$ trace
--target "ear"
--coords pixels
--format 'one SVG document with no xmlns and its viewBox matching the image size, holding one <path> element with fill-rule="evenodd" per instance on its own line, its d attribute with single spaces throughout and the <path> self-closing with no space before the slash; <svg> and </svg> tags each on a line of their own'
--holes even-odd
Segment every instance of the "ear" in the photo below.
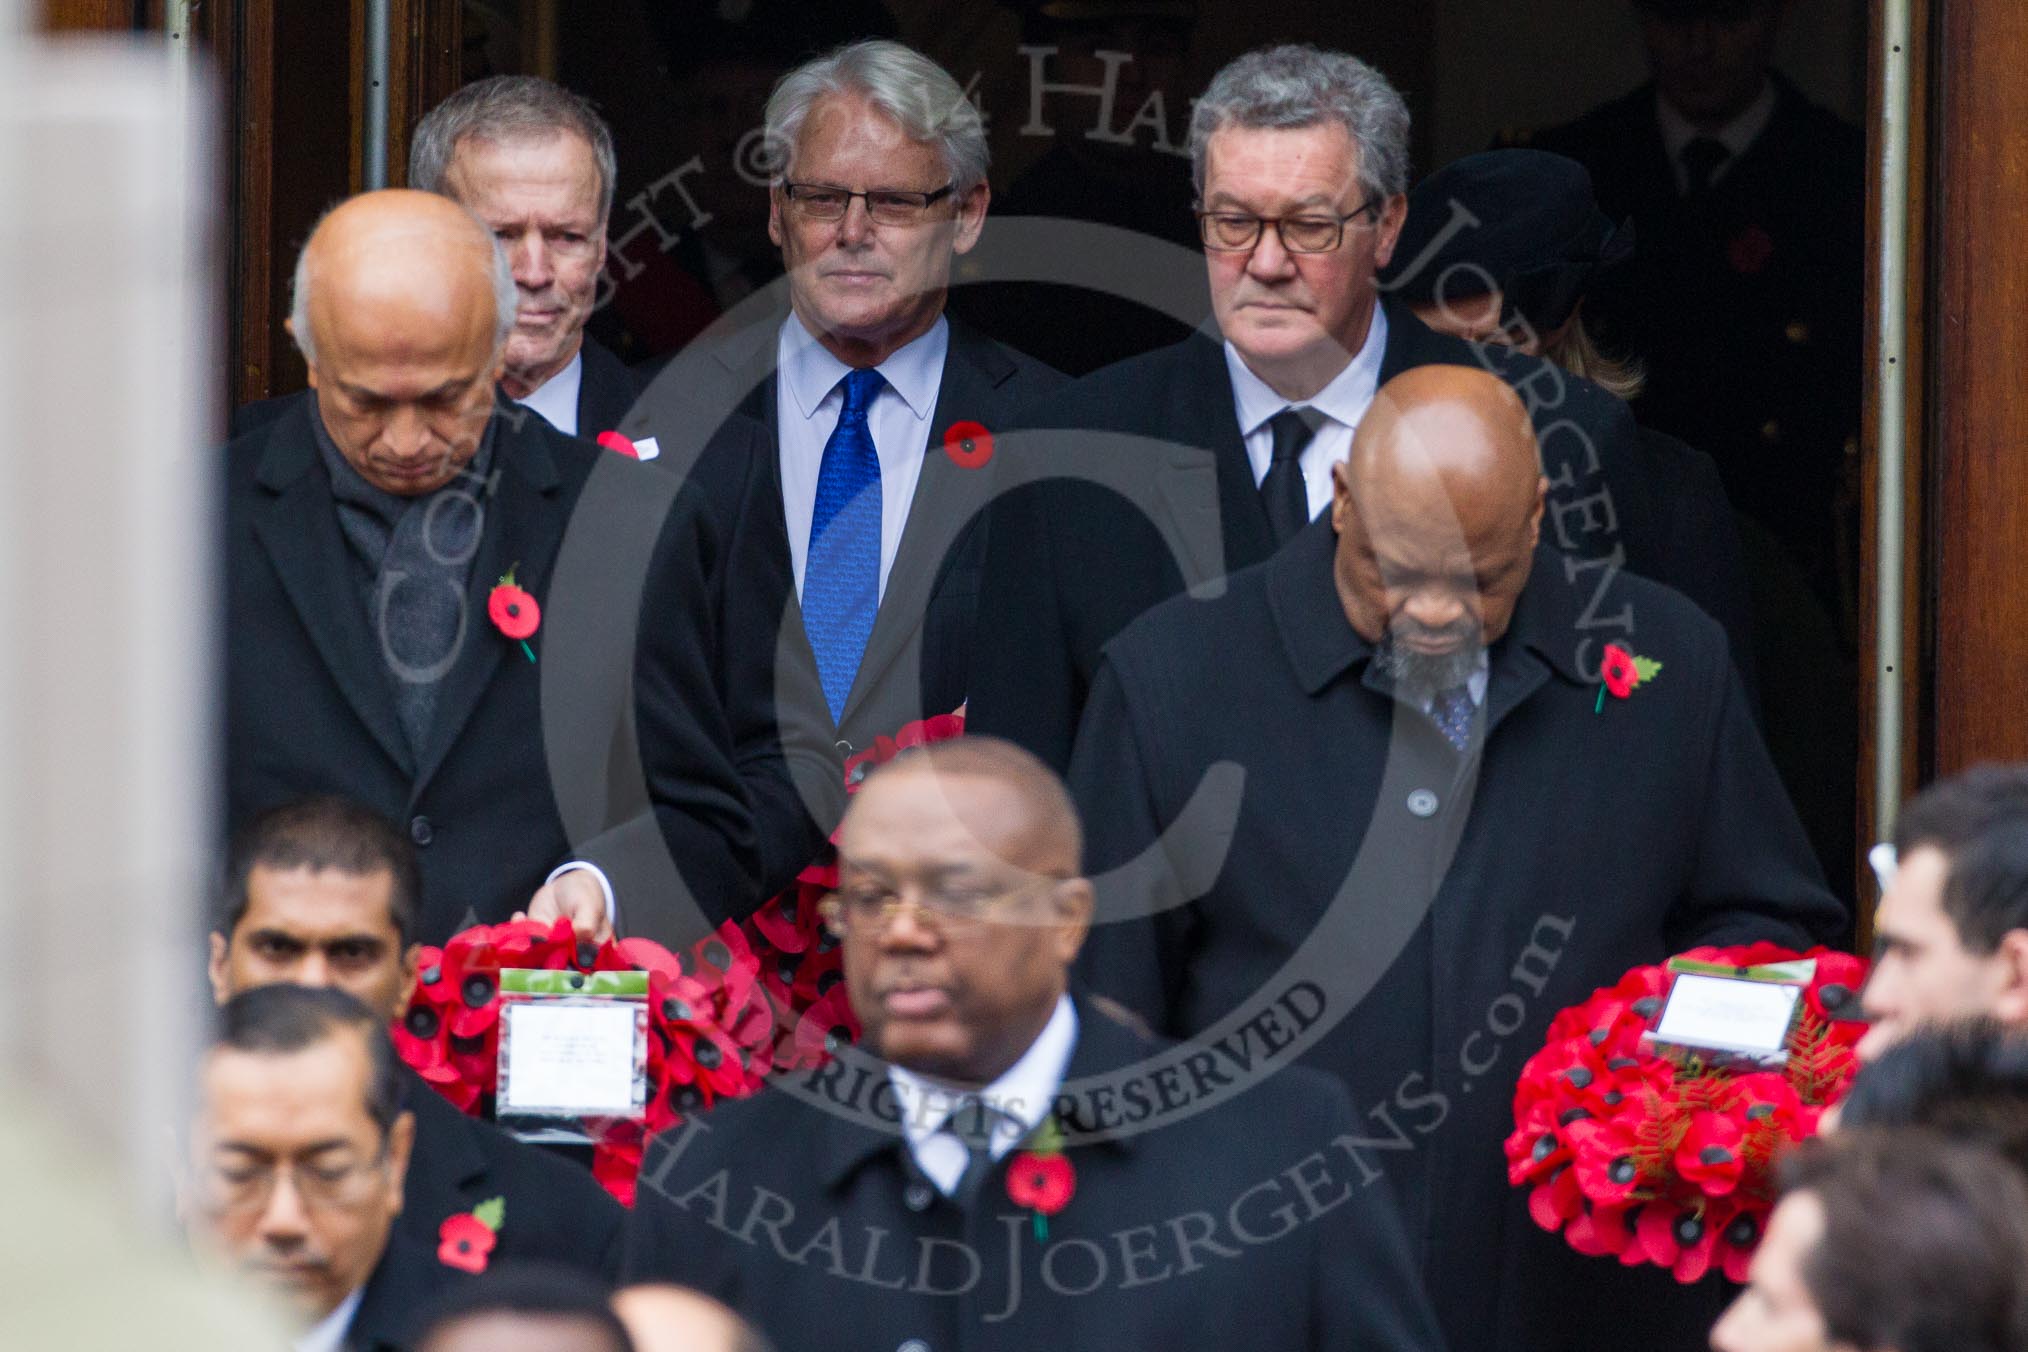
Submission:
<svg viewBox="0 0 2028 1352">
<path fill-rule="evenodd" d="M 769 204 L 768 234 L 771 241 L 779 248 L 784 247 L 785 233 L 783 218 L 785 199 L 781 185 L 777 183 L 769 188 Z"/>
<path fill-rule="evenodd" d="M 1058 883 L 1054 890 L 1054 903 L 1057 915 L 1055 943 L 1056 955 L 1066 969 L 1075 960 L 1088 934 L 1094 907 L 1094 890 L 1089 880 L 1081 877 Z"/>
<path fill-rule="evenodd" d="M 1535 495 L 1535 500 L 1529 521 L 1529 544 L 1531 551 L 1540 543 L 1540 528 L 1546 505 L 1546 498 L 1549 482 L 1546 476 L 1538 476 Z"/>
<path fill-rule="evenodd" d="M 1331 465 L 1330 472 L 1332 485 L 1331 520 L 1335 532 L 1342 538 L 1350 522 L 1351 513 L 1355 510 L 1352 495 L 1351 472 L 1349 458 Z"/>
<path fill-rule="evenodd" d="M 319 388 L 319 382 L 317 368 L 313 363 L 309 363 L 306 357 L 307 381 L 308 387 L 313 390 Z M 300 339 L 296 332 L 293 318 L 284 318 L 283 325 L 285 330 L 295 342 L 299 353 L 302 349 Z"/>
<path fill-rule="evenodd" d="M 1407 196 L 1403 193 L 1396 193 L 1387 199 L 1376 222 L 1376 238 L 1374 250 L 1374 265 L 1376 272 L 1389 264 L 1407 216 Z"/>
<path fill-rule="evenodd" d="M 2009 1027 L 2028 1027 L 2028 929 L 2012 929 L 2002 935 L 1994 956 L 2000 967 L 2000 985 L 1994 997 L 1991 1012 L 1993 1016 Z"/>
<path fill-rule="evenodd" d="M 967 253 L 975 246 L 981 236 L 990 198 L 990 188 L 984 181 L 965 193 L 959 202 L 952 248 L 957 255 Z"/>
<path fill-rule="evenodd" d="M 207 967 L 207 974 L 215 1004 L 223 1006 L 232 996 L 229 968 L 229 942 L 228 937 L 214 930 L 209 936 L 209 955 Z"/>
<path fill-rule="evenodd" d="M 421 947 L 420 943 L 411 943 L 404 952 L 401 962 L 401 983 L 394 1010 L 394 1018 L 397 1022 L 404 1017 L 413 998 L 419 966 Z"/>
<path fill-rule="evenodd" d="M 415 1119 L 412 1111 L 403 1110 L 396 1118 L 389 1129 L 387 1157 L 391 1192 L 394 1209 L 398 1214 L 405 1202 L 404 1184 L 412 1151 L 415 1131 Z"/>
</svg>

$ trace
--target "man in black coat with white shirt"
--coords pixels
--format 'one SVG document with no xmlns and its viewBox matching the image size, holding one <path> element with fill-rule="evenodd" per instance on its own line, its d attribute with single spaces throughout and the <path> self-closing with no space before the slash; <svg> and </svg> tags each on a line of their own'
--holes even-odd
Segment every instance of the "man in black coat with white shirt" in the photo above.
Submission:
<svg viewBox="0 0 2028 1352">
<path fill-rule="evenodd" d="M 981 580 L 982 641 L 974 665 L 969 726 L 1015 740 L 1063 769 L 1102 645 L 1143 610 L 1187 588 L 1212 595 L 1223 575 L 1266 558 L 1328 503 L 1330 475 L 1378 386 L 1405 369 L 1439 363 L 1483 366 L 1514 386 L 1529 403 L 1569 546 L 1595 575 L 1630 566 L 1664 578 L 1696 576 L 1698 560 L 1669 558 L 1636 430 L 1620 400 L 1533 357 L 1437 335 L 1377 292 L 1375 273 L 1390 260 L 1405 214 L 1408 114 L 1400 97 L 1377 72 L 1350 56 L 1292 46 L 1255 51 L 1226 67 L 1195 106 L 1192 145 L 1211 294 L 1223 345 L 1206 334 L 1091 374 L 1023 414 L 1025 433 L 995 460 L 1000 476 Z"/>
<path fill-rule="evenodd" d="M 788 307 L 731 331 L 708 333 L 661 370 L 625 430 L 667 446 L 673 430 L 711 422 L 733 407 L 764 426 L 765 437 L 721 437 L 690 470 L 727 542 L 728 597 L 722 628 L 727 691 L 764 852 L 768 890 L 784 885 L 820 850 L 844 807 L 839 762 L 913 721 L 958 709 L 970 690 L 982 532 L 979 515 L 990 497 L 992 442 L 1020 406 L 1060 386 L 1060 374 L 945 314 L 952 264 L 981 238 L 989 199 L 986 137 L 977 110 L 949 74 L 918 52 L 891 40 L 864 40 L 815 59 L 783 76 L 766 108 L 766 130 L 787 155 L 770 192 L 769 234 L 782 251 Z M 748 723 L 776 727 L 780 751 L 750 761 Z"/>
<path fill-rule="evenodd" d="M 712 583 L 717 544 L 706 513 L 674 479 L 555 431 L 545 421 L 496 412 L 493 392 L 511 319 L 512 278 L 489 235 L 461 206 L 433 194 L 397 190 L 357 197 L 331 212 L 305 245 L 292 330 L 305 349 L 314 385 L 279 418 L 233 443 L 225 453 L 225 785 L 229 827 L 272 805 L 316 793 L 342 793 L 401 823 L 423 855 L 422 939 L 437 943 L 469 923 L 502 921 L 518 909 L 569 915 L 587 935 L 607 930 L 616 891 L 632 932 L 678 938 L 696 926 L 683 891 L 709 914 L 741 914 L 753 903 L 758 853 L 715 682 Z M 573 587 L 552 593 L 566 537 L 602 539 L 621 532 L 643 540 L 629 605 L 591 604 Z M 632 800 L 610 794 L 606 766 L 616 744 L 639 756 L 647 791 Z M 578 720 L 555 746 L 545 720 Z"/>
<path fill-rule="evenodd" d="M 1307 977 L 1319 987 L 1307 1061 L 1341 1076 L 1363 1112 L 1373 1158 L 1395 1183 L 1453 1349 L 1695 1347 L 1716 1311 L 1682 1301 L 1666 1272 L 1630 1272 L 1580 1256 L 1530 1222 L 1522 1195 L 1507 1188 L 1502 1153 L 1516 1076 L 1555 1014 L 1626 971 L 1696 945 L 1773 940 L 1801 948 L 1840 936 L 1847 918 L 1828 892 L 1748 713 L 1720 628 L 1677 593 L 1624 573 L 1599 592 L 1541 537 L 1546 490 L 1526 412 L 1505 383 L 1471 368 L 1424 367 L 1385 385 L 1334 478 L 1333 509 L 1268 562 L 1234 575 L 1217 601 L 1172 600 L 1150 611 L 1107 647 L 1076 750 L 1071 784 L 1089 826 L 1103 909 L 1083 963 L 1086 980 L 1175 1036 L 1216 1036 L 1289 981 Z M 1622 651 L 1596 615 L 1625 609 L 1635 636 Z"/>
<path fill-rule="evenodd" d="M 676 1127 L 649 1145 L 629 1238 L 629 1280 L 678 1280 L 727 1301 L 786 1352 L 845 1347 L 967 1349 L 1245 1347 L 1257 1349 L 1428 1349 L 1440 1346 L 1388 1191 L 1343 1142 L 1355 1131 L 1343 1090 L 1310 1070 L 1261 1066 L 1241 1093 L 1221 1096 L 1185 1067 L 1211 1053 L 1159 1043 L 1123 1023 L 1115 1010 L 1066 989 L 1066 970 L 1087 930 L 1092 890 L 1081 874 L 1078 821 L 1059 780 L 1029 754 L 996 739 L 966 737 L 914 751 L 877 771 L 855 797 L 840 831 L 840 886 L 830 918 L 843 937 L 847 987 L 865 1035 L 828 1065 Z"/>
</svg>

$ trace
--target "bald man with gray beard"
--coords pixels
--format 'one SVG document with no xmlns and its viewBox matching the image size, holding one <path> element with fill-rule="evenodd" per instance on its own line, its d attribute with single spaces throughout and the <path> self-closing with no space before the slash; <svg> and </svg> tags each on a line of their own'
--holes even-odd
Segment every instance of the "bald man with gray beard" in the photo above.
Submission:
<svg viewBox="0 0 2028 1352">
<path fill-rule="evenodd" d="M 1450 1348 L 1468 1350 L 1693 1346 L 1715 1312 L 1679 1298 L 1667 1272 L 1601 1266 L 1535 1226 L 1503 1176 L 1515 1078 L 1557 1012 L 1639 965 L 1699 944 L 1771 940 L 1800 948 L 1842 936 L 1848 919 L 1827 889 L 1749 716 L 1720 628 L 1676 592 L 1627 574 L 1595 583 L 1542 540 L 1545 480 L 1526 410 L 1506 383 L 1476 368 L 1429 365 L 1388 381 L 1333 474 L 1333 505 L 1268 562 L 1233 575 L 1219 599 L 1176 598 L 1149 612 L 1107 646 L 1076 746 L 1070 783 L 1086 821 L 1101 904 L 1079 968 L 1094 990 L 1132 1005 L 1162 1033 L 1260 1053 L 1256 1007 L 1306 980 L 1317 990 L 1301 1060 L 1340 1076 L 1362 1112 L 1367 1159 L 1395 1184 Z M 1607 654 L 1597 618 L 1632 610 L 1626 666 Z"/>
</svg>

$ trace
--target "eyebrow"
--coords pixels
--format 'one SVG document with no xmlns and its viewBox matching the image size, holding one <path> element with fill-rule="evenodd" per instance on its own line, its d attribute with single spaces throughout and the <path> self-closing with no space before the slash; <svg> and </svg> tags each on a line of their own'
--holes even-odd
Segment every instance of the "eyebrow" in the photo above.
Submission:
<svg viewBox="0 0 2028 1352">
<path fill-rule="evenodd" d="M 1291 214 L 1314 210 L 1321 210 L 1336 214 L 1336 207 L 1333 198 L 1319 193 L 1314 193 L 1292 203 L 1285 210 Z M 1241 202 L 1229 193 L 1221 190 L 1208 195 L 1205 200 L 1206 209 L 1218 210 L 1231 209 L 1251 212 L 1252 208 Z"/>
<path fill-rule="evenodd" d="M 214 1152 L 231 1152 L 268 1160 L 275 1158 L 279 1152 L 267 1147 L 240 1141 L 222 1141 L 214 1143 Z M 299 1156 L 317 1155 L 340 1149 L 357 1149 L 356 1143 L 345 1137 L 335 1137 L 309 1143 L 295 1152 Z"/>
</svg>

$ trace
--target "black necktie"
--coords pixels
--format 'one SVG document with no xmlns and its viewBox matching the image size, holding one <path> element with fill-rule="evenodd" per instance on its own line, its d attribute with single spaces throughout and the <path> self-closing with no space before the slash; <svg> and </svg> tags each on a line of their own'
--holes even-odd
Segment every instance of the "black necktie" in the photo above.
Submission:
<svg viewBox="0 0 2028 1352">
<path fill-rule="evenodd" d="M 1731 158 L 1731 151 L 1720 141 L 1715 138 L 1700 136 L 1688 141 L 1679 153 L 1686 172 L 1688 195 L 1694 196 L 1708 188 L 1720 167 Z"/>
<path fill-rule="evenodd" d="M 994 1162 L 991 1151 L 994 1127 L 1004 1114 L 975 1097 L 968 1096 L 951 1112 L 941 1129 L 957 1137 L 965 1147 L 968 1158 L 967 1166 L 951 1196 L 962 1205 L 969 1205 Z"/>
<path fill-rule="evenodd" d="M 1288 407 L 1268 419 L 1272 440 L 1271 464 L 1260 485 L 1260 490 L 1277 546 L 1286 542 L 1309 522 L 1308 499 L 1299 459 L 1324 419 L 1312 409 Z"/>
</svg>

